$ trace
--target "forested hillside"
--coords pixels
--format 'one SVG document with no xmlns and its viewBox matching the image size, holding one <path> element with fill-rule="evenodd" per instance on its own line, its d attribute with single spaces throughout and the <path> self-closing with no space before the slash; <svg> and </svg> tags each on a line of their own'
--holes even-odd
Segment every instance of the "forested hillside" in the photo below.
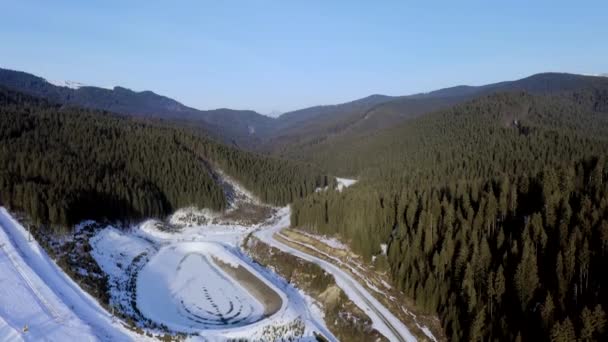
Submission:
<svg viewBox="0 0 608 342">
<path fill-rule="evenodd" d="M 273 123 L 273 119 L 250 110 L 234 110 L 225 108 L 210 110 L 200 110 L 189 107 L 173 99 L 148 91 L 137 92 L 123 87 L 115 87 L 111 89 L 89 86 L 83 86 L 76 89 L 52 84 L 43 78 L 27 73 L 0 68 L 0 86 L 34 96 L 46 99 L 54 103 L 71 105 L 85 108 L 103 110 L 128 115 L 149 118 L 163 119 L 186 126 L 195 127 L 205 134 L 228 144 L 234 144 L 252 150 L 265 136 Z"/>
<path fill-rule="evenodd" d="M 108 111 L 133 116 L 166 120 L 181 127 L 194 128 L 205 135 L 245 150 L 268 153 L 281 157 L 315 163 L 316 155 L 341 144 L 347 144 L 353 141 L 368 139 L 373 135 L 411 119 L 492 93 L 508 91 L 523 91 L 537 95 L 560 93 L 606 83 L 607 78 L 561 73 L 541 73 L 517 80 L 478 86 L 458 86 L 417 94 L 401 96 L 372 95 L 346 103 L 310 107 L 286 113 L 277 118 L 268 117 L 251 110 L 236 110 L 224 108 L 209 110 L 200 110 L 189 107 L 171 98 L 148 91 L 140 92 L 117 86 L 111 89 L 89 86 L 82 86 L 74 88 L 52 84 L 45 79 L 28 73 L 0 68 L 0 86 L 49 100 L 54 103 Z"/>
<path fill-rule="evenodd" d="M 195 134 L 153 122 L 143 122 L 121 117 L 110 113 L 57 105 L 13 91 L 0 88 L 0 205 L 26 212 L 39 223 L 49 223 L 65 227 L 84 219 L 121 219 L 165 216 L 180 207 L 192 205 L 220 210 L 227 206 L 223 192 L 210 175 L 208 167 L 218 167 L 247 186 L 262 199 L 270 203 L 282 205 L 314 191 L 317 186 L 325 186 L 327 179 L 313 168 L 253 154 L 227 147 Z"/>
<path fill-rule="evenodd" d="M 524 91 L 532 95 L 559 95 L 563 93 L 598 87 L 605 87 L 608 83 L 608 78 L 559 73 L 542 73 L 514 81 L 510 81 L 480 86 L 459 86 L 437 90 L 426 93 L 395 97 L 382 97 L 376 102 L 367 101 L 356 107 L 347 104 L 324 107 L 324 116 L 303 124 L 293 125 L 285 131 L 291 135 L 277 141 L 281 144 L 274 149 L 281 155 L 287 158 L 319 163 L 324 166 L 328 165 L 328 160 L 333 158 L 333 152 L 349 150 L 354 153 L 343 155 L 339 159 L 329 163 L 329 167 L 336 166 L 332 170 L 347 175 L 343 172 L 356 172 L 369 164 L 358 157 L 367 155 L 365 150 L 361 153 L 350 145 L 354 143 L 358 146 L 364 146 L 370 141 L 375 141 L 378 134 L 384 135 L 383 131 L 398 126 L 411 119 L 475 99 L 500 92 Z M 356 162 L 350 157 L 356 157 Z M 292 116 L 286 113 L 286 117 Z"/>
<path fill-rule="evenodd" d="M 391 130 L 343 145 L 338 149 L 314 156 L 329 169 L 359 176 L 360 183 L 341 192 L 333 191 L 317 193 L 293 205 L 292 225 L 327 234 L 338 233 L 350 242 L 353 249 L 368 258 L 381 253 L 380 243 L 388 244 L 387 259 L 394 284 L 414 299 L 422 309 L 439 314 L 448 337 L 454 340 L 551 340 L 558 341 L 607 339 L 606 319 L 608 278 L 603 271 L 608 244 L 608 88 L 603 83 L 557 95 L 535 96 L 518 92 L 491 95 L 413 120 Z"/>
</svg>

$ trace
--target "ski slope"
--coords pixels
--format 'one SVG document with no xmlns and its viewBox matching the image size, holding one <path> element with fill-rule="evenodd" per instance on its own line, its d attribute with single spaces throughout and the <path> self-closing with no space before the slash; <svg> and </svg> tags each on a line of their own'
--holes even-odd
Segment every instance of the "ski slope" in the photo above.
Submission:
<svg viewBox="0 0 608 342">
<path fill-rule="evenodd" d="M 2 340 L 13 341 L 122 341 L 143 340 L 143 336 L 133 333 L 114 320 L 92 297 L 85 293 L 51 260 L 43 249 L 34 241 L 29 242 L 26 230 L 17 222 L 10 215 L 4 208 L 0 208 L 0 287 L 0 336 Z M 27 331 L 23 330 L 27 325 Z"/>
<path fill-rule="evenodd" d="M 403 323 L 378 301 L 360 284 L 347 273 L 338 267 L 329 262 L 291 247 L 275 239 L 273 235 L 282 229 L 290 225 L 290 210 L 288 207 L 283 209 L 279 212 L 280 218 L 273 226 L 258 230 L 255 234 L 258 238 L 266 243 L 283 251 L 318 265 L 334 276 L 336 283 L 356 305 L 364 311 L 369 316 L 373 323 L 373 327 L 385 336 L 391 341 L 404 341 L 411 342 L 416 341 L 415 337 Z"/>
</svg>

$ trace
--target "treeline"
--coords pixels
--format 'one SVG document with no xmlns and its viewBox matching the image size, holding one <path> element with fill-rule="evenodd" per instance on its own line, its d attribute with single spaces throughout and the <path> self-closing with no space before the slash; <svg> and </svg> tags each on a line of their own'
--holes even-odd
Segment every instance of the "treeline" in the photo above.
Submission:
<svg viewBox="0 0 608 342">
<path fill-rule="evenodd" d="M 289 165 L 284 161 L 260 157 L 224 146 L 200 136 L 156 122 L 143 122 L 121 117 L 111 113 L 57 105 L 10 90 L 0 89 L 0 204 L 12 209 L 26 212 L 35 222 L 67 227 L 83 219 L 135 219 L 145 217 L 163 217 L 179 207 L 193 205 L 219 210 L 227 207 L 222 188 L 215 183 L 208 170 L 208 163 L 227 167 L 225 172 L 237 179 L 256 186 L 254 192 L 279 204 L 286 204 L 293 190 L 300 187 L 307 189 L 324 184 L 325 178 L 310 167 Z M 187 145 L 195 146 L 206 153 L 194 153 Z M 272 186 L 262 187 L 270 182 Z"/>
<path fill-rule="evenodd" d="M 550 340 L 554 341 L 599 340 L 608 338 L 605 311 L 608 306 L 607 277 L 603 272 L 608 244 L 608 122 L 606 89 L 593 89 L 556 97 L 537 97 L 519 93 L 493 95 L 414 120 L 369 142 L 357 143 L 361 157 L 381 167 L 360 170 L 361 179 L 358 184 L 341 192 L 331 191 L 315 194 L 293 204 L 292 225 L 326 234 L 337 233 L 350 242 L 352 248 L 366 257 L 380 254 L 383 242 L 388 245 L 387 259 L 394 284 L 414 299 L 421 309 L 437 313 L 450 340 Z"/>
</svg>

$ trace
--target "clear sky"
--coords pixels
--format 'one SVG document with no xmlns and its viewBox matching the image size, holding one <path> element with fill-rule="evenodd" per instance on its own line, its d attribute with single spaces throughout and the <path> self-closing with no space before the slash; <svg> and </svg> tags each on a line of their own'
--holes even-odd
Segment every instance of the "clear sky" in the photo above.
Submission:
<svg viewBox="0 0 608 342">
<path fill-rule="evenodd" d="M 524 77 L 537 72 L 550 71 L 596 74 L 608 72 L 608 1 L 423 1 L 291 1 L 118 1 L 5 0 L 0 3 L 0 67 L 26 71 L 52 80 L 70 80 L 98 86 L 120 85 L 136 90 L 152 90 L 200 109 L 224 107 L 256 110 L 262 113 L 282 112 L 318 104 L 340 103 L 373 94 L 402 95 L 460 84 L 475 85 Z"/>
</svg>

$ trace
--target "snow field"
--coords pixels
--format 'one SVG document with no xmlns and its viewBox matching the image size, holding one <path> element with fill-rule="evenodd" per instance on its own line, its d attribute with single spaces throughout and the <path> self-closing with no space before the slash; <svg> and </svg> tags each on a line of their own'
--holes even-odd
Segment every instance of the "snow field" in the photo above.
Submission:
<svg viewBox="0 0 608 342">
<path fill-rule="evenodd" d="M 143 253 L 153 253 L 156 249 L 154 245 L 148 241 L 127 232 L 121 231 L 113 227 L 109 226 L 99 232 L 89 240 L 92 247 L 92 255 L 103 271 L 111 277 L 118 278 L 123 276 L 126 269 L 133 261 L 137 256 Z"/>
<path fill-rule="evenodd" d="M 92 254 L 102 269 L 110 278 L 112 299 L 114 304 L 131 314 L 131 294 L 137 301 L 137 306 L 143 317 L 167 326 L 170 330 L 193 333 L 187 340 L 224 341 L 228 338 L 260 340 L 274 340 L 279 330 L 285 333 L 284 337 L 292 336 L 300 341 L 314 341 L 313 332 L 320 332 L 332 341 L 336 341 L 324 324 L 322 311 L 316 306 L 314 300 L 289 284 L 270 270 L 255 263 L 240 250 L 240 245 L 247 234 L 266 225 L 247 226 L 231 225 L 208 225 L 185 227 L 178 231 L 171 232 L 161 229 L 157 220 L 148 220 L 129 230 L 120 230 L 110 227 L 103 229 L 90 239 Z M 264 315 L 264 307 L 245 288 L 218 269 L 217 261 L 232 267 L 241 266 L 278 294 L 282 301 L 280 309 L 274 314 Z M 300 338 L 290 330 L 299 320 L 304 326 L 304 337 Z M 149 267 L 159 267 L 160 272 L 149 272 L 150 278 L 143 280 Z M 242 302 L 244 307 L 237 318 L 246 318 L 240 322 L 232 315 L 236 313 Z M 169 317 L 159 316 L 156 311 L 171 311 Z M 144 301 L 156 306 L 148 309 L 140 307 Z M 143 289 L 144 284 L 156 284 L 156 289 Z M 158 293 L 163 293 L 165 304 L 160 305 Z M 250 303 L 255 309 L 245 317 Z M 132 283 L 136 284 L 136 290 L 128 292 Z M 141 300 L 142 295 L 149 296 L 151 300 Z M 180 289 L 172 282 L 184 284 Z M 173 261 L 164 261 L 168 254 Z M 202 290 L 202 286 L 206 286 L 207 294 Z M 211 299 L 217 308 L 211 304 Z"/>
<path fill-rule="evenodd" d="M 137 306 L 145 316 L 163 324 L 174 330 L 183 331 L 193 331 L 244 326 L 263 319 L 265 308 L 263 304 L 215 264 L 214 258 L 218 258 L 234 267 L 240 265 L 238 258 L 230 257 L 221 245 L 207 242 L 187 242 L 174 244 L 162 248 L 141 270 L 137 280 Z"/>
<path fill-rule="evenodd" d="M 133 341 L 138 335 L 140 340 L 145 338 L 129 331 L 118 322 L 114 322 L 109 314 L 90 296 L 75 283 L 51 260 L 43 249 L 34 241 L 28 241 L 28 233 L 4 208 L 0 208 L 0 282 L 0 339 L 34 341 Z M 22 331 L 27 324 L 27 332 Z"/>
</svg>

